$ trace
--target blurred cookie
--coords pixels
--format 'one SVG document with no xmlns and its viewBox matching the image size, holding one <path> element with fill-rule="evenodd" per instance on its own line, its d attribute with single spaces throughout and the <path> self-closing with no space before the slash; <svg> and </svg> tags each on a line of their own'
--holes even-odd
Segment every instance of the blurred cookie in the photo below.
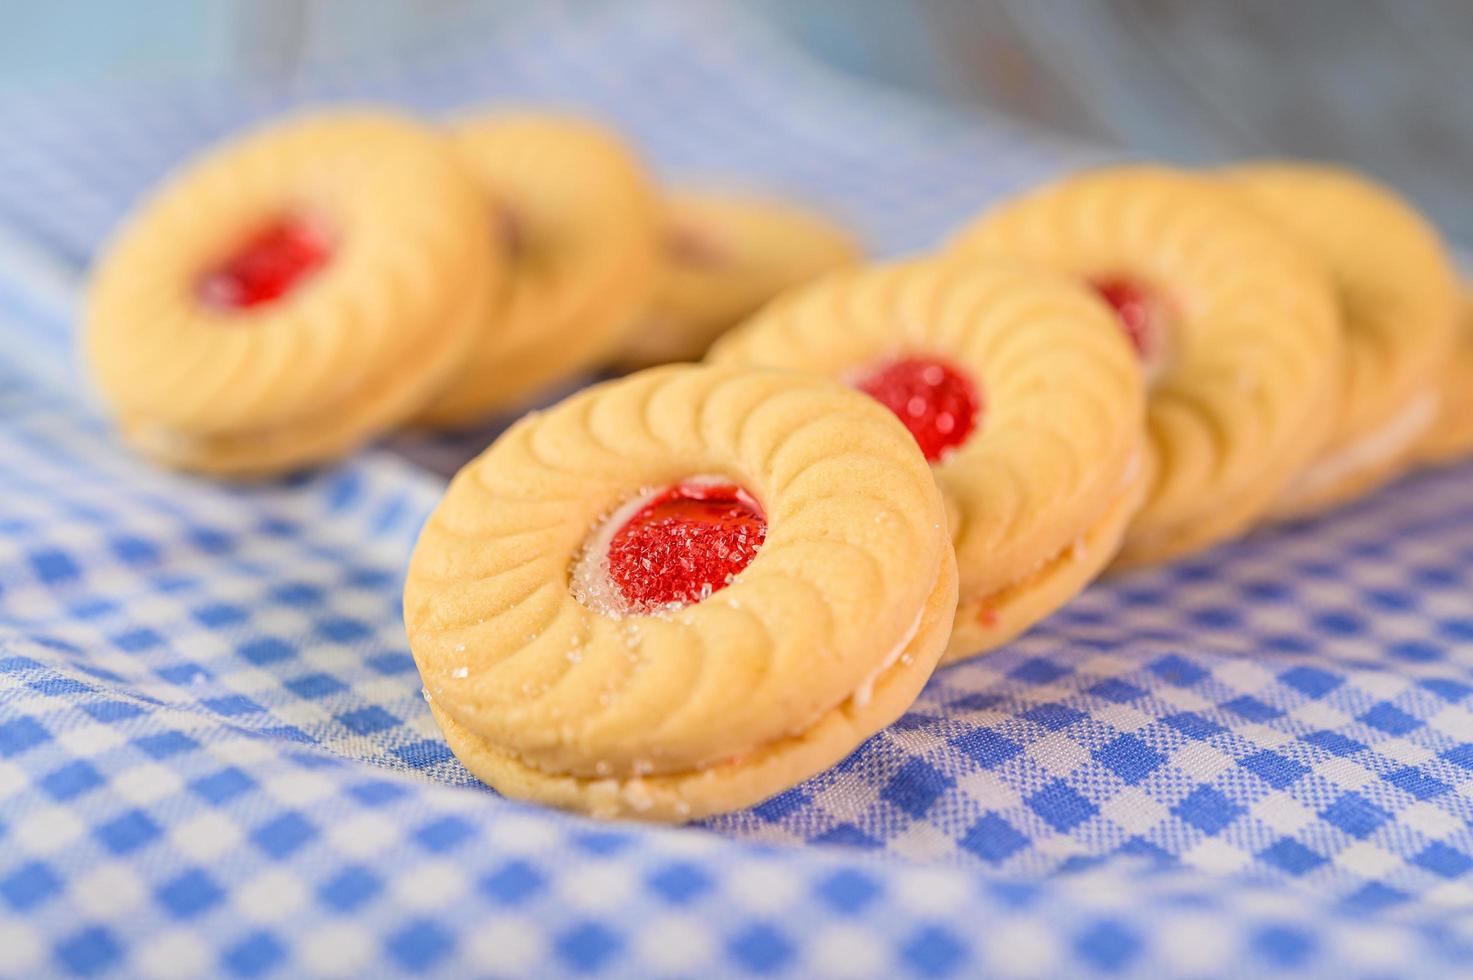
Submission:
<svg viewBox="0 0 1473 980">
<path fill-rule="evenodd" d="M 1457 310 L 1457 285 L 1452 263 L 1435 230 L 1413 207 L 1388 189 L 1352 172 L 1330 166 L 1278 163 L 1236 167 L 1225 172 L 1228 184 L 1319 259 L 1332 277 L 1339 300 L 1343 332 L 1342 389 L 1332 437 L 1316 459 L 1288 485 L 1273 511 L 1281 517 L 1312 513 L 1351 500 L 1403 472 L 1438 415 L 1439 379 L 1451 346 Z"/>
<path fill-rule="evenodd" d="M 480 218 L 478 189 L 438 134 L 389 113 L 342 110 L 280 122 L 215 147 L 174 174 L 128 218 L 94 270 L 88 296 L 84 340 L 88 363 L 128 442 L 172 466 L 219 474 L 267 474 L 340 456 L 419 410 L 463 360 L 503 270 Z"/>
<path fill-rule="evenodd" d="M 946 661 L 978 654 L 1006 642 L 1075 596 L 1112 558 L 1149 482 L 1144 465 L 1144 386 L 1132 350 L 1116 328 L 1111 311 L 1084 286 L 1056 273 L 999 262 L 960 263 L 931 260 L 834 273 L 785 295 L 715 344 L 710 362 L 796 369 L 843 380 L 889 407 L 911 432 L 932 466 L 946 500 L 960 579 L 958 611 Z"/>
<path fill-rule="evenodd" d="M 464 120 L 450 128 L 449 140 L 485 192 L 480 210 L 485 235 L 497 237 L 509 259 L 507 290 L 482 320 L 478 339 L 457 376 L 417 420 L 429 426 L 461 426 L 518 407 L 553 384 L 608 360 L 646 306 L 655 283 L 658 241 L 658 206 L 642 165 L 615 134 L 591 122 L 571 117 L 502 113 Z"/>
<path fill-rule="evenodd" d="M 1127 567 L 1160 561 L 1206 548 L 1248 528 L 1325 443 L 1336 404 L 1340 373 L 1340 331 L 1329 279 L 1310 257 L 1215 181 L 1158 167 L 1130 166 L 1083 172 L 999 205 L 963 231 L 952 249 L 962 259 L 1010 257 L 1039 263 L 1089 283 L 1116 311 L 1119 323 L 1137 351 L 1148 386 L 1147 416 L 1155 483 L 1128 531 L 1117 565 Z"/>
<path fill-rule="evenodd" d="M 693 191 L 672 192 L 664 201 L 664 249 L 661 274 L 648 311 L 622 346 L 617 361 L 621 367 L 636 368 L 658 363 L 699 359 L 719 335 L 784 290 L 807 281 L 827 271 L 857 261 L 861 251 L 851 235 L 831 220 L 789 203 L 761 197 Z"/>
<path fill-rule="evenodd" d="M 1454 462 L 1473 454 L 1473 294 L 1465 294 L 1462 300 L 1460 317 L 1452 354 L 1440 370 L 1440 397 L 1438 418 L 1423 437 L 1418 449 L 1418 458 L 1427 463 Z"/>
<path fill-rule="evenodd" d="M 925 684 L 945 646 L 956 601 L 956 575 L 941 496 L 914 441 L 888 411 L 842 385 L 804 374 L 689 365 L 653 369 L 598 386 L 520 421 L 458 475 L 423 530 L 408 571 L 404 600 L 407 633 L 434 714 L 454 752 L 472 772 L 505 794 L 602 816 L 681 821 L 752 805 L 841 760 L 868 736 L 900 716 Z"/>
</svg>

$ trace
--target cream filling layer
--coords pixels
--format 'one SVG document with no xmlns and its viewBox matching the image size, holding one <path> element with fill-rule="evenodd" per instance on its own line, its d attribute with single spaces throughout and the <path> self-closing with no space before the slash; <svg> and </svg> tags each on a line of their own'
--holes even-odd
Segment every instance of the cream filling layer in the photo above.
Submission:
<svg viewBox="0 0 1473 980">
<path fill-rule="evenodd" d="M 1384 463 L 1390 462 L 1409 449 L 1436 419 L 1440 403 L 1440 392 L 1429 391 L 1414 399 L 1388 421 L 1359 440 L 1314 462 L 1289 484 L 1281 499 L 1289 500 L 1312 497 L 1334 486 L 1344 479 Z"/>
<path fill-rule="evenodd" d="M 882 660 L 879 665 L 869 673 L 859 682 L 849 700 L 855 708 L 865 708 L 872 700 L 875 686 L 882 676 L 900 660 L 920 629 L 926 610 L 924 603 L 912 623 L 897 644 Z"/>
</svg>

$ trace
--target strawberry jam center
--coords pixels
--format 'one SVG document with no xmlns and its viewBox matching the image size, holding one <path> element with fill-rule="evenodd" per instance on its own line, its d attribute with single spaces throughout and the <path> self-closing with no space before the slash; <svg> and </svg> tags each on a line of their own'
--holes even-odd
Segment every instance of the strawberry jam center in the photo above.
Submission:
<svg viewBox="0 0 1473 980">
<path fill-rule="evenodd" d="M 612 582 L 632 611 L 641 613 L 665 606 L 698 602 L 727 585 L 748 565 L 765 539 L 767 523 L 758 503 L 744 490 L 732 484 L 686 482 L 658 493 L 613 534 L 608 551 L 608 571 Z"/>
<path fill-rule="evenodd" d="M 1143 362 L 1150 363 L 1158 357 L 1162 343 L 1164 327 L 1164 311 L 1160 300 L 1147 288 L 1136 282 L 1123 278 L 1106 277 L 1094 280 L 1090 283 L 1098 295 L 1113 308 L 1123 331 Z"/>
<path fill-rule="evenodd" d="M 518 213 L 507 207 L 501 207 L 495 213 L 494 222 L 496 235 L 507 257 L 514 260 L 522 256 L 527 246 L 527 231 L 524 220 Z"/>
<path fill-rule="evenodd" d="M 219 265 L 207 271 L 199 283 L 199 294 L 204 303 L 216 309 L 236 310 L 253 308 L 282 298 L 326 264 L 332 254 L 330 244 L 321 229 L 304 220 L 288 217 L 276 221 L 260 229 Z"/>
<path fill-rule="evenodd" d="M 668 256 L 675 264 L 697 268 L 710 268 L 723 266 L 728 257 L 720 242 L 702 229 L 686 225 L 674 225 L 666 231 L 665 248 Z"/>
<path fill-rule="evenodd" d="M 978 389 L 967 376 L 950 365 L 935 359 L 909 357 L 883 364 L 857 380 L 855 386 L 892 410 L 915 438 L 927 460 L 935 463 L 965 441 L 975 428 L 982 403 Z"/>
</svg>

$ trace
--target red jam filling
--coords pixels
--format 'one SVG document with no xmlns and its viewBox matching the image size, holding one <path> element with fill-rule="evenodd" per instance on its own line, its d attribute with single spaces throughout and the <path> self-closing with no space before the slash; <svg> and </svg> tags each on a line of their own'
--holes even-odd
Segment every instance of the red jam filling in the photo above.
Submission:
<svg viewBox="0 0 1473 980">
<path fill-rule="evenodd" d="M 718 240 L 701 229 L 689 226 L 673 225 L 666 231 L 665 246 L 668 257 L 677 264 L 699 268 L 719 267 L 725 263 L 728 257 L 726 251 Z"/>
<path fill-rule="evenodd" d="M 278 300 L 289 293 L 327 263 L 331 255 L 330 244 L 321 229 L 308 222 L 294 218 L 284 218 L 264 227 L 248 239 L 222 263 L 206 272 L 199 284 L 199 294 L 204 303 L 217 309 L 236 310 L 252 308 Z"/>
<path fill-rule="evenodd" d="M 518 258 L 526 251 L 527 241 L 527 233 L 524 221 L 516 212 L 507 207 L 501 207 L 494 213 L 495 233 L 506 256 L 512 259 Z"/>
<path fill-rule="evenodd" d="M 1123 278 L 1101 278 L 1091 281 L 1092 287 L 1114 310 L 1122 329 L 1143 362 L 1151 362 L 1159 355 L 1164 332 L 1164 311 L 1160 300 L 1147 288 L 1136 282 Z"/>
<path fill-rule="evenodd" d="M 613 535 L 608 552 L 609 576 L 633 612 L 647 612 L 665 605 L 695 603 L 729 584 L 750 562 L 765 539 L 767 523 L 759 505 L 746 491 L 732 484 L 682 483 L 664 491 L 639 510 Z"/>
<path fill-rule="evenodd" d="M 883 364 L 858 380 L 854 385 L 892 410 L 915 438 L 927 460 L 935 463 L 965 441 L 975 428 L 982 405 L 982 399 L 976 387 L 968 377 L 953 367 L 935 359 L 910 357 Z"/>
</svg>

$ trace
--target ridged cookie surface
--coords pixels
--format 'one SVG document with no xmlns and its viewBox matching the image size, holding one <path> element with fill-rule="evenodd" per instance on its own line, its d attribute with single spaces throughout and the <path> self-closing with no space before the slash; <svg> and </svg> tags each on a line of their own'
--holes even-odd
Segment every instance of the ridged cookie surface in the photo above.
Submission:
<svg viewBox="0 0 1473 980">
<path fill-rule="evenodd" d="M 717 343 L 709 361 L 805 370 L 866 387 L 866 377 L 890 364 L 942 364 L 974 385 L 977 407 L 967 435 L 935 460 L 934 472 L 947 501 L 960 578 L 960 609 L 948 659 L 974 654 L 1004 642 L 1075 595 L 1113 556 L 1126 522 L 1141 499 L 1144 399 L 1141 372 L 1109 309 L 1088 290 L 1067 276 L 1004 262 L 967 263 L 929 260 L 836 273 L 785 295 Z M 922 386 L 893 406 L 904 416 L 912 399 L 929 397 Z M 1050 564 L 1055 574 L 1039 575 Z"/>
<path fill-rule="evenodd" d="M 1319 458 L 1287 488 L 1275 511 L 1287 515 L 1319 511 L 1363 493 L 1399 474 L 1414 455 L 1417 443 L 1436 418 L 1438 375 L 1451 348 L 1458 303 L 1455 271 L 1436 230 L 1408 203 L 1388 189 L 1350 171 L 1330 166 L 1282 163 L 1237 167 L 1226 172 L 1227 184 L 1313 253 L 1331 274 L 1340 303 L 1343 334 L 1342 389 L 1334 432 Z"/>
<path fill-rule="evenodd" d="M 615 134 L 593 122 L 573 117 L 523 113 L 501 113 L 459 121 L 450 130 L 448 140 L 483 188 L 481 213 L 485 235 L 498 237 L 509 258 L 509 276 L 505 293 L 482 320 L 478 337 L 459 374 L 417 420 L 425 425 L 456 426 L 520 406 L 544 388 L 606 360 L 630 330 L 654 288 L 657 266 L 658 204 L 642 165 Z"/>
<path fill-rule="evenodd" d="M 343 454 L 419 409 L 464 356 L 501 268 L 477 213 L 481 196 L 439 136 L 388 112 L 342 111 L 292 119 L 223 144 L 176 172 L 128 218 L 94 270 L 88 296 L 84 342 L 90 370 L 128 438 L 145 451 L 178 466 L 223 473 L 269 473 Z M 275 299 L 235 307 L 210 300 L 210 273 L 282 221 L 308 226 L 325 242 L 321 267 Z"/>
<path fill-rule="evenodd" d="M 1036 262 L 1098 285 L 1125 282 L 1139 288 L 1161 308 L 1161 336 L 1149 368 L 1148 421 L 1156 482 L 1128 532 L 1119 563 L 1132 566 L 1185 554 L 1233 536 L 1249 526 L 1326 441 L 1336 404 L 1340 367 L 1340 334 L 1330 282 L 1321 268 L 1275 228 L 1211 180 L 1152 166 L 1106 168 L 1073 176 L 998 206 L 962 232 L 953 248 L 959 257 L 1011 257 Z"/>
<path fill-rule="evenodd" d="M 758 196 L 688 190 L 670 193 L 664 201 L 664 247 L 660 277 L 648 310 L 620 350 L 617 362 L 625 368 L 698 359 L 719 335 L 784 290 L 856 261 L 861 252 L 854 238 L 833 220 L 787 202 Z"/>
<path fill-rule="evenodd" d="M 910 436 L 891 414 L 861 395 L 825 379 L 793 373 L 674 365 L 597 386 L 517 423 L 457 476 L 419 537 L 405 585 L 405 617 L 410 643 L 432 704 L 452 747 L 471 770 L 504 792 L 597 813 L 679 820 L 754 803 L 842 758 L 862 739 L 898 716 L 924 684 L 944 648 L 955 601 L 955 571 L 940 493 Z M 615 616 L 599 605 L 593 589 L 575 585 L 573 571 L 611 517 L 648 493 L 695 477 L 717 477 L 744 488 L 766 514 L 765 541 L 730 584 L 689 605 Z"/>
</svg>

